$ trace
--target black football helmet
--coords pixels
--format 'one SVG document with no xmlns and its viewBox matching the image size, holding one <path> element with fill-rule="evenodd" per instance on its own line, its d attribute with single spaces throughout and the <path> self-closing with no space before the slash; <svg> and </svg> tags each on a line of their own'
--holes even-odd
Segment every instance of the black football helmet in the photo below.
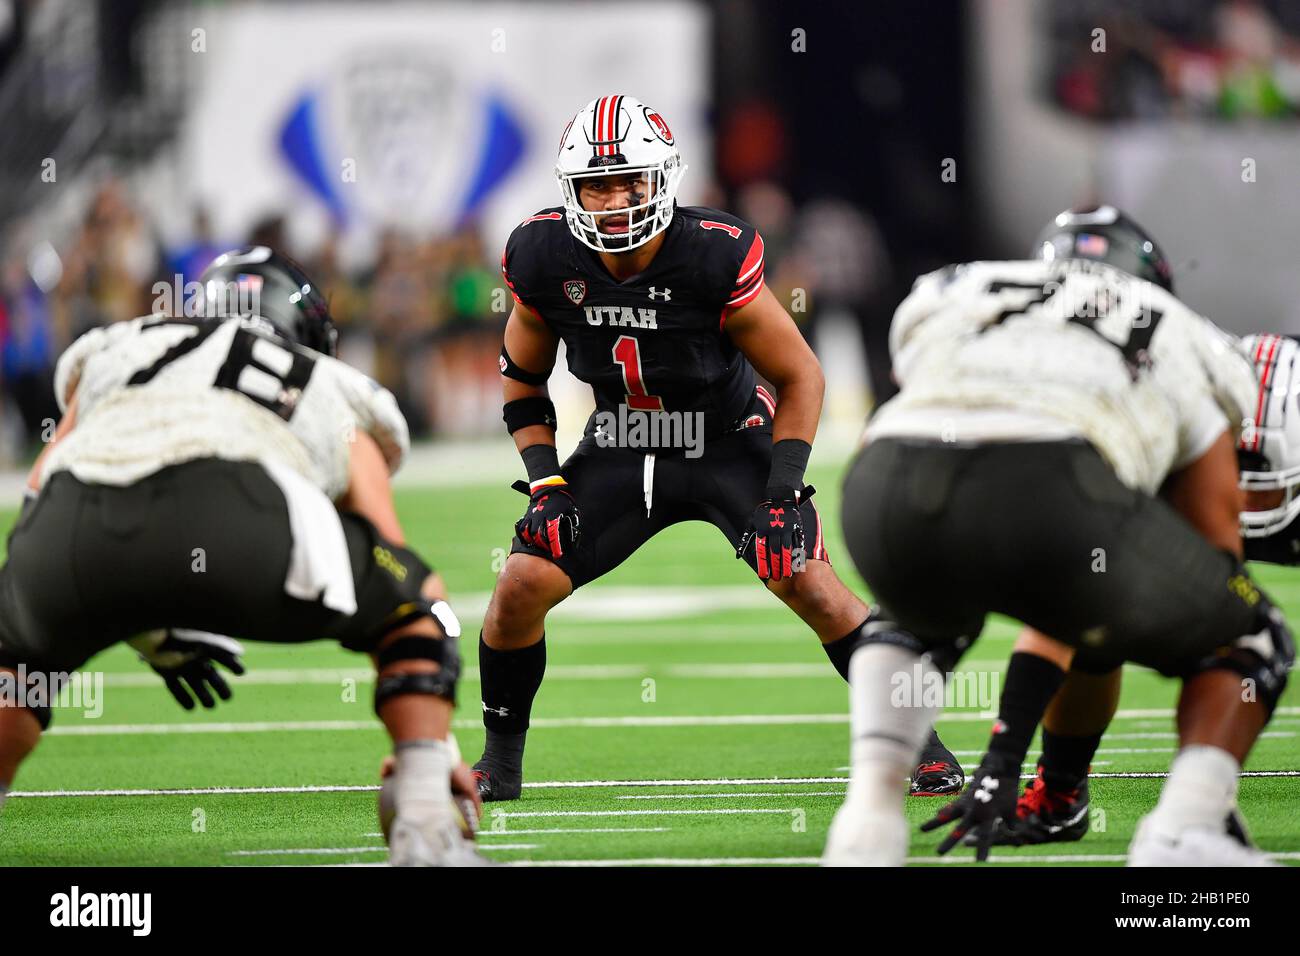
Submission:
<svg viewBox="0 0 1300 956">
<path fill-rule="evenodd" d="M 322 291 L 294 260 L 265 246 L 246 246 L 223 253 L 211 262 L 200 277 L 203 316 L 228 318 L 235 317 L 259 318 L 269 323 L 280 336 L 311 349 L 332 356 L 337 354 L 337 331 Z"/>
<path fill-rule="evenodd" d="M 1106 263 L 1173 293 L 1172 267 L 1160 247 L 1137 223 L 1112 205 L 1100 205 L 1061 212 L 1040 234 L 1030 258 L 1046 260 L 1067 259 L 1088 259 Z"/>
</svg>

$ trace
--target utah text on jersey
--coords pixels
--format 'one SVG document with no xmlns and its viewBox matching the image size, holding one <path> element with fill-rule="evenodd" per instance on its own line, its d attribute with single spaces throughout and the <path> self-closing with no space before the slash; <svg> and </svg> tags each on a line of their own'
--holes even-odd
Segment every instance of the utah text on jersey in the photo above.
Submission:
<svg viewBox="0 0 1300 956">
<path fill-rule="evenodd" d="M 607 324 L 612 327 L 632 327 L 646 329 L 657 329 L 656 310 L 652 309 L 612 306 L 585 306 L 584 310 L 588 325 L 597 326 Z"/>
</svg>

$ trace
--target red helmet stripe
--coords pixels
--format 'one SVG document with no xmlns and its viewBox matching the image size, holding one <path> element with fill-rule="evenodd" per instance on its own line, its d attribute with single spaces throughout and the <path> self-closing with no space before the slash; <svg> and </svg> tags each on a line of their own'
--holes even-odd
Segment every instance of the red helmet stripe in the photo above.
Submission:
<svg viewBox="0 0 1300 956">
<path fill-rule="evenodd" d="M 1268 342 L 1268 351 L 1261 374 L 1254 431 L 1254 441 L 1251 450 L 1258 451 L 1262 443 L 1262 437 L 1263 417 L 1267 395 L 1275 365 L 1275 359 L 1282 340 L 1280 336 L 1272 335 L 1266 337 Z M 1263 338 L 1257 351 L 1257 360 L 1264 343 Z"/>
<path fill-rule="evenodd" d="M 1254 362 L 1256 372 L 1260 377 L 1260 383 L 1258 391 L 1256 412 L 1251 447 L 1245 450 L 1253 450 L 1258 441 L 1259 421 L 1263 408 L 1265 390 L 1261 373 L 1261 359 L 1264 347 L 1268 344 L 1270 336 L 1264 335 L 1259 338 L 1255 349 Z"/>
<path fill-rule="evenodd" d="M 604 104 L 604 97 L 597 104 L 593 114 L 591 133 L 590 137 L 593 143 L 598 143 L 601 138 L 600 131 L 600 126 L 601 116 Z M 593 154 L 599 155 L 599 146 L 593 145 Z"/>
<path fill-rule="evenodd" d="M 610 95 L 607 99 L 607 113 L 605 121 L 605 133 L 603 137 L 606 141 L 612 141 L 615 137 L 616 114 L 615 111 L 618 98 L 616 95 Z M 611 155 L 615 152 L 615 148 L 612 143 L 603 148 L 604 155 Z"/>
</svg>

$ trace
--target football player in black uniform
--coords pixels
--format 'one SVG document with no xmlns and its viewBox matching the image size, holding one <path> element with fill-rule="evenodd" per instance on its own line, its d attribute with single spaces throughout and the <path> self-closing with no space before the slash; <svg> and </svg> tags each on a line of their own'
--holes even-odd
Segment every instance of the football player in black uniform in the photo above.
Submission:
<svg viewBox="0 0 1300 956">
<path fill-rule="evenodd" d="M 1242 346 L 1254 362 L 1260 385 L 1253 413 L 1254 425 L 1244 431 L 1236 446 L 1244 498 L 1240 515 L 1240 543 L 1232 541 L 1236 531 L 1227 525 L 1221 547 L 1231 550 L 1240 546 L 1246 560 L 1285 565 L 1300 565 L 1300 437 L 1300 342 L 1288 336 L 1264 334 L 1244 337 Z M 1118 707 L 1122 670 L 1113 667 L 1091 668 L 1076 657 L 1066 680 L 1053 699 L 1044 719 L 1038 773 L 1018 799 L 1015 817 L 1000 824 L 992 843 L 1000 845 L 1023 845 L 1080 840 L 1089 829 L 1088 768 Z M 1207 512 L 1205 499 L 1171 483 L 1162 493 L 1181 514 L 1208 535 L 1213 516 Z M 1035 632 L 1026 632 L 1017 643 L 1017 650 L 1052 656 L 1051 642 Z M 1243 823 L 1234 813 L 1226 824 L 1245 841 Z"/>
<path fill-rule="evenodd" d="M 844 532 L 851 556 L 882 605 L 881 621 L 852 660 L 853 770 L 846 801 L 832 824 L 823 861 L 838 865 L 901 865 L 906 858 L 909 828 L 891 783 L 929 722 L 926 709 L 883 706 L 877 689 L 905 666 L 948 668 L 977 639 L 990 610 L 1005 613 L 1069 646 L 1012 654 L 989 746 L 966 791 L 921 828 L 955 825 L 936 849 L 941 855 L 970 833 L 984 860 L 998 820 L 1012 817 L 1027 746 L 1076 654 L 1097 671 L 1133 661 L 1184 681 L 1177 712 L 1180 746 L 1156 809 L 1141 820 L 1130 848 L 1129 865 L 1259 865 L 1268 863 L 1231 826 L 1241 763 L 1272 714 L 1295 654 L 1287 621 L 1242 566 L 1235 442 L 1250 426 L 1259 384 L 1239 343 L 1174 298 L 1169 265 L 1154 240 L 1113 206 L 1062 212 L 1044 233 L 1034 259 L 949 266 L 921 278 L 894 317 L 890 341 L 901 392 L 874 416 L 845 483 Z M 933 601 L 934 581 L 943 583 L 946 601 Z"/>
<path fill-rule="evenodd" d="M 459 628 L 440 579 L 406 543 L 392 503 L 389 477 L 409 451 L 408 429 L 391 393 L 334 357 L 336 334 L 323 293 L 294 262 L 261 245 L 221 255 L 203 274 L 204 306 L 197 318 L 150 316 L 89 331 L 62 354 L 54 380 L 63 418 L 29 476 L 29 496 L 9 537 L 7 559 L 0 571 L 0 801 L 52 717 L 51 686 L 120 640 L 130 642 L 187 710 L 231 695 L 214 662 L 241 674 L 240 645 L 224 634 L 281 643 L 327 638 L 372 657 L 376 667 L 375 710 L 394 742 L 396 768 L 385 788 L 391 796 L 390 859 L 395 865 L 467 864 L 482 862 L 465 840 L 452 786 L 473 787 L 449 733 L 459 666 Z"/>
<path fill-rule="evenodd" d="M 824 383 L 818 362 L 784 309 L 764 286 L 763 240 L 750 224 L 717 210 L 675 205 L 684 168 L 669 127 L 659 113 L 628 95 L 594 99 L 574 117 L 562 135 L 556 171 L 565 204 L 528 217 L 511 233 L 501 265 L 515 300 L 499 362 L 504 379 L 504 418 L 526 467 L 529 482 L 516 484 L 530 499 L 486 614 L 479 647 L 486 748 L 475 769 L 484 800 L 515 800 L 521 793 L 524 745 L 532 702 L 544 676 L 546 613 L 576 589 L 616 567 L 656 533 L 677 522 L 703 519 L 719 528 L 767 586 L 815 631 L 841 676 L 868 617 L 868 608 L 840 582 L 828 562 L 819 515 L 803 479 L 821 409 Z M 545 387 L 563 340 L 571 372 L 594 388 L 596 408 L 577 450 L 561 467 L 555 447 L 556 412 Z M 913 793 L 952 793 L 963 785 L 961 767 L 933 735 L 913 776 Z M 776 390 L 772 395 L 757 379 L 756 369 Z"/>
</svg>

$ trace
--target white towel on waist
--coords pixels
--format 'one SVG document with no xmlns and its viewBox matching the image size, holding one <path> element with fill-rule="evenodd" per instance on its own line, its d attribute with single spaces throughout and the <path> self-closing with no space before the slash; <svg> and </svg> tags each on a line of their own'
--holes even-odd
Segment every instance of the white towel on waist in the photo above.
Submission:
<svg viewBox="0 0 1300 956">
<path fill-rule="evenodd" d="M 347 615 L 356 614 L 357 604 L 350 560 L 345 535 L 337 510 L 327 496 L 303 476 L 286 465 L 264 460 L 261 464 L 283 492 L 289 512 L 292 544 L 289 566 L 284 589 L 289 596 L 308 601 L 320 600 L 326 607 Z"/>
</svg>

